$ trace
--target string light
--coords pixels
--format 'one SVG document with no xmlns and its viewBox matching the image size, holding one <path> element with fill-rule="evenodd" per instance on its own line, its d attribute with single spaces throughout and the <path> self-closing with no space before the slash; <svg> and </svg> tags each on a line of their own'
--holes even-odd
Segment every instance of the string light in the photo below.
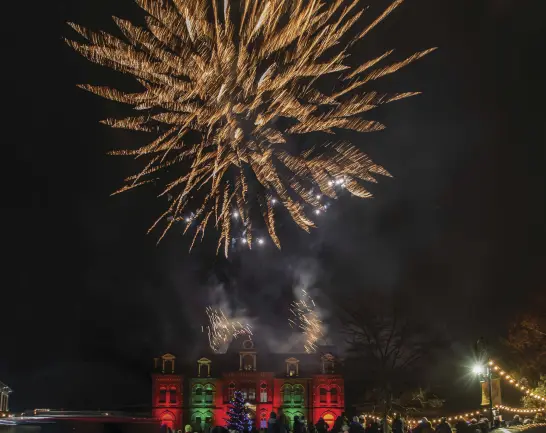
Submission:
<svg viewBox="0 0 546 433">
<path fill-rule="evenodd" d="M 488 364 L 492 370 L 498 374 L 502 379 L 522 392 L 537 400 L 544 401 L 546 402 L 546 398 L 536 394 L 529 388 L 521 384 L 517 383 L 516 379 L 511 376 L 498 365 L 494 361 L 490 360 Z M 487 409 L 480 409 L 475 411 L 457 415 L 445 416 L 436 419 L 428 420 L 433 424 L 437 424 L 441 422 L 441 418 L 446 418 L 447 421 L 454 421 L 467 419 L 470 417 L 476 417 L 485 414 L 490 410 Z M 495 405 L 496 409 L 518 414 L 533 414 L 546 412 L 546 407 L 542 408 L 518 408 L 502 405 Z M 512 429 L 525 430 L 531 427 L 546 426 L 546 423 L 536 423 L 523 426 L 511 427 Z M 382 419 L 372 414 L 362 414 L 362 416 L 376 420 Z M 413 419 L 406 419 L 406 422 L 413 425 L 418 424 L 420 421 Z"/>
<path fill-rule="evenodd" d="M 465 419 L 470 417 L 479 416 L 484 413 L 488 412 L 488 409 L 479 409 L 475 411 L 457 415 L 445 416 L 439 418 L 428 420 L 433 424 L 437 424 L 441 422 L 441 418 L 446 418 L 447 421 L 455 421 L 459 419 Z M 363 416 L 377 420 L 383 419 L 381 417 L 377 417 L 373 414 L 367 414 L 365 413 L 360 416 Z M 420 420 L 409 418 L 405 421 L 411 424 L 419 424 Z M 390 422 L 391 418 L 387 416 L 387 418 Z M 392 414 L 396 417 L 396 412 Z"/>
<path fill-rule="evenodd" d="M 536 400 L 543 401 L 541 402 L 546 402 L 546 398 L 542 396 L 536 394 L 529 388 L 521 384 L 520 384 L 496 363 L 491 359 L 488 364 L 492 370 L 498 373 L 498 375 L 508 383 L 513 386 L 517 389 L 525 393 Z"/>
<path fill-rule="evenodd" d="M 447 416 L 442 416 L 442 417 L 429 420 L 433 425 L 441 423 L 441 418 L 446 418 L 447 421 L 455 421 L 463 419 L 463 420 L 472 417 L 477 417 L 484 414 L 484 413 L 488 412 L 488 409 L 479 409 L 475 411 L 463 414 Z M 420 423 L 420 420 L 410 419 L 406 419 L 407 422 L 414 424 Z"/>
<path fill-rule="evenodd" d="M 376 421 L 380 421 L 382 418 L 377 416 L 374 414 L 372 414 L 364 413 L 359 416 L 364 417 L 368 419 L 372 419 Z M 388 416 L 387 418 L 389 418 Z"/>
<path fill-rule="evenodd" d="M 528 388 L 523 385 L 517 383 L 515 379 L 512 377 L 497 364 L 494 361 L 490 360 L 488 364 L 492 370 L 499 374 L 501 378 L 511 385 L 523 392 L 538 400 L 546 401 L 544 397 L 535 394 Z M 501 405 L 497 405 L 496 408 L 502 410 L 514 413 L 534 413 L 546 411 L 546 408 L 535 409 L 527 408 L 517 408 Z M 482 413 L 479 409 L 478 411 L 466 413 L 463 415 L 449 416 L 445 417 L 448 421 L 467 418 L 480 415 Z M 435 419 L 430 422 L 434 424 L 442 420 Z M 487 413 L 489 409 L 483 409 L 483 413 Z"/>
<path fill-rule="evenodd" d="M 499 409 L 509 411 L 507 412 L 522 413 L 530 413 L 545 412 L 546 408 L 515 408 L 507 406 L 501 405 L 500 405 L 495 406 Z"/>
</svg>

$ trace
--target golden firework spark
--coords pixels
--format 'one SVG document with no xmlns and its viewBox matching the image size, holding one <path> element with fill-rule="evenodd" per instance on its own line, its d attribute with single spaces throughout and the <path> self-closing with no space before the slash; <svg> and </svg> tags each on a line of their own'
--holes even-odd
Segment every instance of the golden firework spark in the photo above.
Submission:
<svg viewBox="0 0 546 433">
<path fill-rule="evenodd" d="M 362 182 L 376 182 L 374 175 L 391 175 L 351 144 L 342 142 L 317 143 L 313 148 L 294 154 L 288 145 L 295 135 L 313 133 L 334 134 L 337 129 L 371 132 L 383 129 L 383 124 L 362 118 L 363 114 L 380 105 L 412 96 L 419 92 L 384 95 L 360 90 L 367 83 L 395 72 L 432 51 L 428 49 L 386 65 L 381 65 L 393 50 L 355 66 L 349 63 L 349 50 L 404 1 L 396 0 L 376 19 L 347 42 L 348 34 L 364 12 L 357 0 L 276 0 L 172 0 L 135 0 L 147 12 L 145 28 L 119 18 L 113 18 L 126 39 L 118 38 L 104 32 L 94 32 L 75 24 L 69 24 L 88 41 L 84 43 L 67 40 L 68 44 L 89 60 L 133 76 L 142 86 L 142 91 L 130 93 L 107 87 L 86 85 L 82 88 L 108 99 L 131 105 L 140 114 L 121 119 L 107 119 L 102 122 L 112 127 L 155 133 L 151 143 L 136 149 L 117 150 L 111 153 L 146 159 L 143 170 L 126 179 L 126 183 L 117 193 L 150 183 L 162 184 L 161 196 L 171 197 L 168 208 L 151 227 L 165 224 L 159 240 L 178 222 L 185 224 L 184 233 L 193 227 L 195 232 L 190 249 L 212 224 L 220 231 L 218 250 L 223 246 L 226 257 L 233 237 L 235 213 L 243 229 L 244 242 L 249 248 L 253 245 L 252 204 L 259 208 L 272 241 L 280 248 L 280 241 L 276 232 L 276 203 L 284 207 L 298 226 L 307 232 L 316 225 L 309 215 L 321 213 L 319 194 L 336 199 L 336 182 L 342 178 L 344 189 L 361 198 L 372 197 Z M 315 86 L 320 77 L 334 73 L 341 74 L 335 88 L 325 94 Z"/>
<path fill-rule="evenodd" d="M 290 308 L 293 318 L 288 319 L 289 323 L 292 328 L 297 328 L 301 329 L 306 339 L 304 346 L 306 353 L 316 353 L 318 340 L 323 337 L 323 326 L 321 321 L 316 312 L 316 306 L 311 296 L 303 289 L 301 299 L 292 303 Z"/>
<path fill-rule="evenodd" d="M 219 352 L 235 338 L 244 335 L 250 338 L 253 335 L 250 324 L 242 324 L 239 320 L 229 319 L 221 309 L 216 309 L 210 306 L 205 309 L 209 320 L 209 325 L 207 326 L 207 330 L 209 341 L 209 345 L 214 352 Z"/>
</svg>

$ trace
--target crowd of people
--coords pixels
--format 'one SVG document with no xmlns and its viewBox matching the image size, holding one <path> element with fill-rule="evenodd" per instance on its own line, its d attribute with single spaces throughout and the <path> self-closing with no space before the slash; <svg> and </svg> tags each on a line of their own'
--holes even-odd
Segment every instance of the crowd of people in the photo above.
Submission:
<svg viewBox="0 0 546 433">
<path fill-rule="evenodd" d="M 282 408 L 277 412 L 271 412 L 269 420 L 263 424 L 260 430 L 264 433 L 455 433 L 486 433 L 494 429 L 538 423 L 546 423 L 543 413 L 536 413 L 534 418 L 521 419 L 520 415 L 515 415 L 511 421 L 504 420 L 497 416 L 493 419 L 493 424 L 485 417 L 478 419 L 474 418 L 469 420 L 459 419 L 452 425 L 448 422 L 446 418 L 442 418 L 440 423 L 435 426 L 426 418 L 422 418 L 416 425 L 409 425 L 398 413 L 390 424 L 376 418 L 353 417 L 351 421 L 343 414 L 338 417 L 331 428 L 324 419 L 320 418 L 316 424 L 310 423 L 302 416 L 294 416 L 292 421 L 284 412 Z M 198 433 L 238 433 L 221 426 L 207 426 Z M 184 433 L 197 433 L 191 425 L 187 425 Z M 251 433 L 260 433 L 256 427 L 252 427 Z M 166 429 L 165 433 L 175 433 L 170 429 Z M 178 433 L 182 433 L 179 429 Z"/>
</svg>

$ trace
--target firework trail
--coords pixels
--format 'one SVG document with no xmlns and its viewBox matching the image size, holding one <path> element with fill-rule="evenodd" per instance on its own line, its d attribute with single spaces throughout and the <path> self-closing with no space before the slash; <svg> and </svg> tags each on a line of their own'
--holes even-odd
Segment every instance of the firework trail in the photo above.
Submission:
<svg viewBox="0 0 546 433">
<path fill-rule="evenodd" d="M 239 321 L 234 319 L 229 319 L 221 309 L 217 309 L 210 306 L 205 309 L 209 320 L 209 324 L 206 328 L 209 340 L 209 344 L 212 350 L 217 353 L 222 351 L 222 348 L 229 344 L 234 339 L 244 335 L 251 339 L 252 333 L 251 326 L 248 324 L 243 324 Z"/>
<path fill-rule="evenodd" d="M 289 307 L 293 317 L 288 319 L 290 326 L 293 328 L 301 329 L 305 337 L 305 341 L 304 348 L 307 353 L 316 353 L 318 340 L 324 336 L 323 331 L 323 324 L 315 310 L 316 306 L 311 296 L 304 290 L 302 290 L 302 299 L 295 301 Z"/>
<path fill-rule="evenodd" d="M 341 188 L 360 198 L 372 197 L 362 182 L 376 182 L 375 175 L 391 175 L 352 144 L 331 140 L 339 129 L 367 132 L 380 131 L 385 125 L 363 118 L 364 114 L 380 105 L 413 96 L 419 92 L 387 94 L 361 90 L 366 84 L 395 72 L 429 53 L 434 49 L 418 52 L 404 59 L 385 64 L 393 49 L 359 64 L 351 64 L 350 50 L 404 1 L 396 0 L 376 19 L 360 30 L 354 28 L 364 11 L 360 0 L 155 0 L 135 0 L 147 13 L 145 27 L 114 17 L 125 39 L 102 32 L 93 32 L 77 24 L 69 23 L 87 42 L 66 41 L 88 60 L 132 76 L 141 86 L 141 91 L 130 93 L 104 86 L 80 85 L 84 89 L 103 97 L 132 106 L 139 113 L 122 119 L 107 119 L 102 122 L 111 127 L 154 133 L 152 141 L 139 148 L 116 150 L 111 154 L 132 156 L 143 161 L 143 170 L 127 178 L 118 193 L 151 183 L 161 187 L 160 196 L 168 197 L 168 208 L 149 229 L 162 225 L 159 242 L 174 224 L 180 223 L 185 232 L 195 230 L 190 249 L 203 238 L 207 227 L 213 226 L 219 231 L 218 252 L 223 247 L 225 256 L 235 241 L 247 247 L 264 243 L 264 239 L 256 236 L 256 216 L 261 215 L 271 240 L 280 249 L 276 228 L 277 214 L 282 208 L 299 227 L 308 232 L 315 226 L 314 220 L 325 208 L 321 197 L 335 199 Z M 297 135 L 321 133 L 313 147 L 292 153 L 286 144 Z M 315 87 L 318 79 L 332 74 L 340 75 L 330 93 L 323 93 Z"/>
</svg>

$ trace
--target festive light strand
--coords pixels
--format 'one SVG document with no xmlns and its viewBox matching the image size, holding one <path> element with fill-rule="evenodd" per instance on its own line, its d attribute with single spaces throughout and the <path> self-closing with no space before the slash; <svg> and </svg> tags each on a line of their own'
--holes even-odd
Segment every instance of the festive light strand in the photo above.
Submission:
<svg viewBox="0 0 546 433">
<path fill-rule="evenodd" d="M 505 381 L 517 389 L 526 394 L 532 398 L 539 401 L 546 402 L 546 398 L 535 393 L 529 388 L 519 383 L 516 379 L 511 376 L 503 369 L 496 363 L 492 359 L 488 363 L 489 367 L 501 377 Z"/>
<path fill-rule="evenodd" d="M 497 405 L 496 408 L 498 409 L 505 410 L 509 412 L 520 413 L 530 413 L 545 412 L 546 408 L 517 408 L 501 405 Z"/>
<path fill-rule="evenodd" d="M 488 409 L 480 409 L 478 410 L 473 412 L 451 416 L 447 416 L 445 417 L 447 421 L 455 421 L 461 419 L 466 419 L 470 417 L 473 417 L 481 415 L 488 412 Z M 444 417 L 440 417 L 440 418 L 432 420 L 431 419 L 431 423 L 436 424 L 441 422 L 441 418 L 445 418 Z"/>
<path fill-rule="evenodd" d="M 475 411 L 463 414 L 448 416 L 442 416 L 442 417 L 429 420 L 432 424 L 437 424 L 441 422 L 441 418 L 446 418 L 447 421 L 456 421 L 460 419 L 466 419 L 471 417 L 483 415 L 488 413 L 490 409 L 486 408 Z M 502 405 L 497 405 L 494 407 L 498 410 L 503 410 L 514 413 L 531 413 L 544 412 L 545 408 L 538 409 L 516 408 L 511 407 Z M 412 420 L 414 423 L 419 421 Z"/>
<path fill-rule="evenodd" d="M 65 41 L 88 60 L 132 76 L 143 89 L 133 93 L 102 86 L 84 85 L 79 87 L 105 98 L 132 106 L 139 114 L 122 119 L 106 119 L 102 123 L 111 127 L 154 133 L 154 140 L 140 148 L 117 150 L 110 153 L 145 159 L 143 170 L 125 179 L 125 185 L 114 194 L 152 183 L 161 186 L 160 196 L 169 197 L 167 209 L 151 227 L 150 231 L 161 224 L 163 228 L 158 241 L 179 222 L 185 233 L 194 230 L 190 251 L 197 240 L 202 240 L 207 227 L 214 226 L 219 232 L 217 249 L 227 256 L 233 238 L 245 238 L 244 246 L 252 248 L 255 214 L 261 214 L 271 240 L 279 249 L 281 244 L 276 231 L 277 205 L 284 208 L 298 226 L 308 232 L 316 226 L 311 216 L 322 213 L 321 195 L 337 198 L 336 184 L 361 199 L 373 196 L 361 183 L 376 182 L 376 175 L 391 176 L 388 172 L 351 144 L 337 141 L 326 142 L 318 137 L 331 137 L 339 129 L 372 133 L 386 128 L 380 122 L 363 119 L 364 114 L 381 105 L 414 96 L 420 92 L 407 92 L 388 95 L 361 91 L 362 86 L 395 72 L 428 54 L 435 49 L 420 51 L 402 60 L 381 65 L 393 50 L 359 64 L 351 65 L 349 50 L 404 1 L 396 0 L 376 19 L 362 30 L 354 32 L 354 28 L 364 11 L 357 0 L 266 0 L 190 0 L 135 0 L 147 13 L 144 28 L 125 20 L 113 17 L 125 39 L 102 32 L 93 32 L 75 23 L 69 23 L 86 41 L 82 43 L 70 40 Z M 300 152 L 293 151 L 298 135 L 315 133 L 313 146 Z M 319 77 L 338 75 L 331 93 L 323 93 L 315 87 Z"/>
<path fill-rule="evenodd" d="M 488 409 L 480 409 L 475 411 L 457 415 L 447 416 L 440 417 L 440 418 L 430 419 L 431 424 L 437 424 L 441 422 L 441 418 L 445 418 L 448 421 L 455 421 L 461 419 L 466 419 L 470 417 L 478 416 L 488 412 Z M 413 424 L 418 424 L 420 421 L 420 419 L 406 418 L 406 422 Z M 373 414 L 362 414 L 363 416 L 371 418 L 378 420 L 382 419 L 382 417 L 377 417 Z M 388 417 L 388 422 L 392 421 L 392 418 Z M 393 413 L 393 416 L 396 416 L 396 413 Z"/>
<path fill-rule="evenodd" d="M 524 393 L 537 400 L 546 401 L 546 398 L 535 393 L 529 388 L 517 382 L 517 380 L 511 376 L 494 361 L 490 360 L 488 363 L 489 367 L 508 383 Z M 523 414 L 542 413 L 546 412 L 546 407 L 540 408 L 518 408 L 502 405 L 495 405 L 496 409 L 518 414 Z M 441 423 L 441 418 L 446 418 L 447 421 L 454 421 L 480 415 L 489 411 L 488 408 L 457 415 L 447 416 L 429 420 L 433 424 Z M 405 420 L 411 424 L 416 424 L 420 421 L 413 419 Z M 382 418 L 370 416 L 373 418 L 378 420 Z M 544 424 L 533 424 L 533 426 L 542 425 Z M 364 416 L 369 416 L 368 414 L 364 414 Z"/>
</svg>

